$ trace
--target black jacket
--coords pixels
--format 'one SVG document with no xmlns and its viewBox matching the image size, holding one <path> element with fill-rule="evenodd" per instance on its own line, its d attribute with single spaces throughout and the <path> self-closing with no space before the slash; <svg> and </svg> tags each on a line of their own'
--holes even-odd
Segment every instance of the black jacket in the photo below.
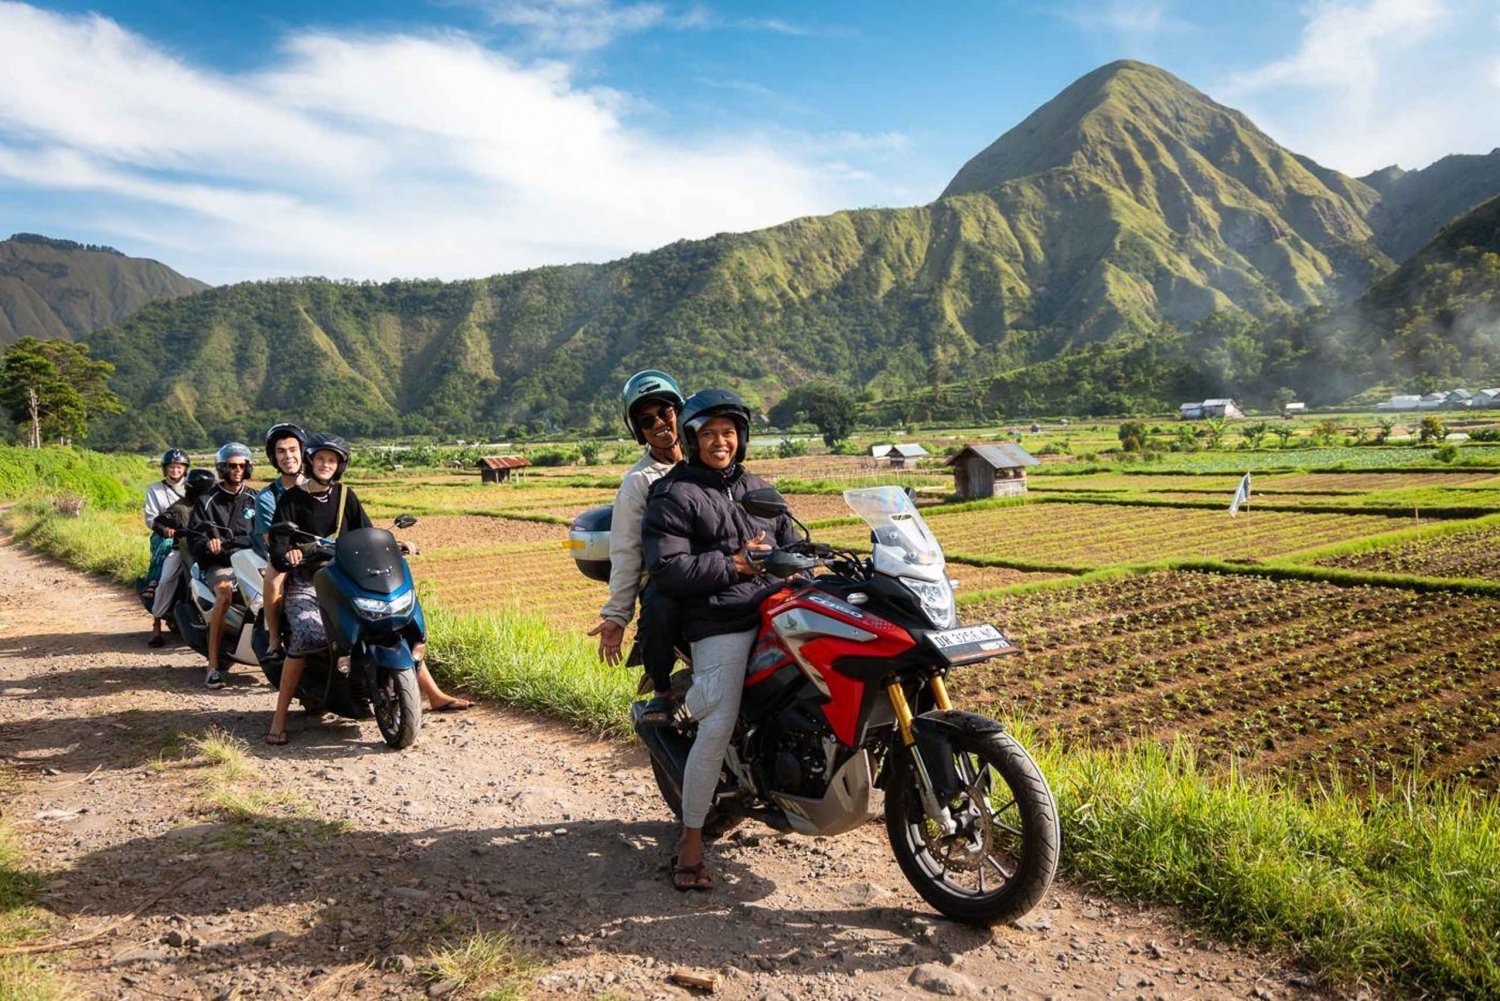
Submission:
<svg viewBox="0 0 1500 1001">
<path fill-rule="evenodd" d="M 681 601 L 683 630 L 689 641 L 752 628 L 757 624 L 759 601 L 781 585 L 775 578 L 741 576 L 734 567 L 733 555 L 764 530 L 768 545 L 784 546 L 802 538 L 789 517 L 772 520 L 756 518 L 740 507 L 740 499 L 749 491 L 770 485 L 738 464 L 723 472 L 683 463 L 653 485 L 642 528 L 645 562 L 655 588 Z"/>
<path fill-rule="evenodd" d="M 198 498 L 189 521 L 190 536 L 189 545 L 199 565 L 207 569 L 231 566 L 230 557 L 234 551 L 250 548 L 256 493 L 254 489 L 243 486 L 238 493 L 229 493 L 218 484 Z M 221 539 L 223 546 L 218 554 L 210 553 L 207 544 L 213 538 Z"/>
<path fill-rule="evenodd" d="M 327 539 L 345 531 L 371 527 L 371 522 L 353 490 L 337 482 L 320 500 L 301 486 L 287 489 L 277 502 L 271 524 L 289 523 L 304 531 Z M 273 530 L 269 534 L 269 548 L 270 562 L 276 569 L 289 572 L 296 568 L 286 560 L 288 551 L 307 543 L 306 539 Z M 340 495 L 346 489 L 348 493 L 344 506 L 342 524 L 335 525 Z M 303 576 L 310 576 L 310 567 L 301 563 Z"/>
<path fill-rule="evenodd" d="M 163 529 L 172 529 L 175 533 L 172 541 L 181 558 L 192 559 L 189 538 L 185 533 L 194 509 L 194 501 L 184 497 L 172 504 L 154 519 L 152 525 L 154 533 L 164 536 Z"/>
</svg>

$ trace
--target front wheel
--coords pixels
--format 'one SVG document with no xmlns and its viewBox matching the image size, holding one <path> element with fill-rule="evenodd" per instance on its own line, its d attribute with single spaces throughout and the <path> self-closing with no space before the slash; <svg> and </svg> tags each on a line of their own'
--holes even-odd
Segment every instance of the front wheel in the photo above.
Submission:
<svg viewBox="0 0 1500 1001">
<path fill-rule="evenodd" d="M 1016 919 L 1030 911 L 1044 896 L 1057 870 L 1061 838 L 1056 806 L 1044 777 L 1025 749 L 1007 733 L 954 733 L 951 748 L 961 787 L 946 805 L 957 829 L 950 835 L 924 814 L 912 760 L 916 752 L 898 743 L 892 748 L 892 781 L 886 797 L 886 826 L 896 860 L 912 885 L 929 904 L 951 919 L 988 926 Z"/>
<path fill-rule="evenodd" d="M 374 715 L 384 741 L 393 749 L 403 749 L 415 742 L 421 726 L 421 710 L 420 691 L 415 670 L 386 671 L 381 683 L 384 699 L 378 700 L 374 708 Z"/>
</svg>

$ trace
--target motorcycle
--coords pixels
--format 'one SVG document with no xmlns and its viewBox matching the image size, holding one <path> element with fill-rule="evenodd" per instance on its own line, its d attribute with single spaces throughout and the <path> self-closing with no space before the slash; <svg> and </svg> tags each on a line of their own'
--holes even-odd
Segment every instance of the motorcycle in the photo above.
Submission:
<svg viewBox="0 0 1500 1001">
<path fill-rule="evenodd" d="M 312 576 L 330 646 L 307 658 L 296 696 L 308 713 L 330 713 L 357 721 L 373 716 L 386 745 L 404 750 L 415 741 L 421 729 L 421 703 L 417 669 L 426 638 L 424 617 L 403 550 L 389 530 L 370 528 L 344 532 L 335 540 L 312 535 L 284 522 L 271 527 L 305 540 L 303 558 L 323 564 Z M 270 648 L 263 610 L 255 621 L 253 644 L 263 673 L 273 688 L 279 688 L 285 655 Z M 404 514 L 395 520 L 394 527 L 404 529 L 416 524 L 416 518 Z M 282 636 L 290 634 L 283 621 Z"/>
<path fill-rule="evenodd" d="M 950 669 L 1020 652 L 994 624 L 960 625 L 941 547 L 906 493 L 895 486 L 846 490 L 845 501 L 873 530 L 869 557 L 814 542 L 801 521 L 802 542 L 766 554 L 761 568 L 784 583 L 761 603 L 759 633 L 748 665 L 738 723 L 724 763 L 709 824 L 753 817 L 780 831 L 820 837 L 847 832 L 869 819 L 872 788 L 884 790 L 885 824 L 894 855 L 906 878 L 929 904 L 952 919 L 988 926 L 1023 916 L 1041 900 L 1057 872 L 1061 837 L 1056 806 L 1045 778 L 1023 746 L 993 720 L 954 708 L 944 682 Z M 664 800 L 680 816 L 683 772 L 697 726 L 680 706 L 671 726 L 640 725 L 647 702 L 635 702 L 631 714 Z M 792 512 L 774 487 L 747 493 L 741 505 L 756 517 L 775 518 Z M 673 679 L 680 700 L 692 678 L 681 670 Z"/>
<path fill-rule="evenodd" d="M 248 548 L 231 553 L 231 564 L 235 579 L 234 597 L 225 615 L 220 647 L 220 663 L 234 662 L 253 666 L 258 664 L 252 637 L 255 618 L 260 608 L 265 559 Z M 195 562 L 186 576 L 185 589 L 174 607 L 173 616 L 177 632 L 186 643 L 201 656 L 208 657 L 209 621 L 215 602 L 214 592 L 203 579 L 202 570 Z"/>
</svg>

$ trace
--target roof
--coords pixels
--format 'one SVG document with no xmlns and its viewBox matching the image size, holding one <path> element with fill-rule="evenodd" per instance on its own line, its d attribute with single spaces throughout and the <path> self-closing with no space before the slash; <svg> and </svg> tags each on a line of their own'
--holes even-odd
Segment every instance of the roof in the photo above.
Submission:
<svg viewBox="0 0 1500 1001">
<path fill-rule="evenodd" d="M 919 444 L 911 443 L 900 443 L 892 445 L 876 445 L 871 447 L 870 453 L 874 458 L 893 457 L 914 458 L 927 456 L 929 454 L 925 448 Z"/>
<path fill-rule="evenodd" d="M 525 457 L 514 455 L 498 456 L 480 458 L 477 463 L 478 468 L 491 469 L 511 469 L 529 466 L 529 462 Z"/>
<path fill-rule="evenodd" d="M 1216 406 L 1224 406 L 1235 405 L 1234 399 L 1224 398 L 1222 399 L 1207 399 L 1203 401 L 1203 406 L 1207 407 Z"/>
<path fill-rule="evenodd" d="M 1017 444 L 1004 442 L 1000 443 L 967 444 L 955 455 L 946 461 L 946 465 L 955 465 L 968 453 L 976 454 L 994 468 L 1013 468 L 1040 464 L 1040 460 L 1032 456 Z"/>
</svg>

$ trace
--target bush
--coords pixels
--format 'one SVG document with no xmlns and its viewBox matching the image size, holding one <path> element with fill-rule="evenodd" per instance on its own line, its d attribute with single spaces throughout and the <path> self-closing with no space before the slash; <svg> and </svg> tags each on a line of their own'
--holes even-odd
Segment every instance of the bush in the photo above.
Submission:
<svg viewBox="0 0 1500 1001">
<path fill-rule="evenodd" d="M 578 454 L 575 450 L 554 448 L 552 449 L 543 449 L 533 453 L 528 457 L 531 464 L 538 467 L 555 467 L 573 464 L 578 459 Z"/>
<path fill-rule="evenodd" d="M 1437 461 L 1448 463 L 1454 462 L 1458 457 L 1459 451 L 1458 446 L 1452 443 L 1445 443 L 1439 447 L 1434 451 L 1433 458 Z"/>
</svg>

